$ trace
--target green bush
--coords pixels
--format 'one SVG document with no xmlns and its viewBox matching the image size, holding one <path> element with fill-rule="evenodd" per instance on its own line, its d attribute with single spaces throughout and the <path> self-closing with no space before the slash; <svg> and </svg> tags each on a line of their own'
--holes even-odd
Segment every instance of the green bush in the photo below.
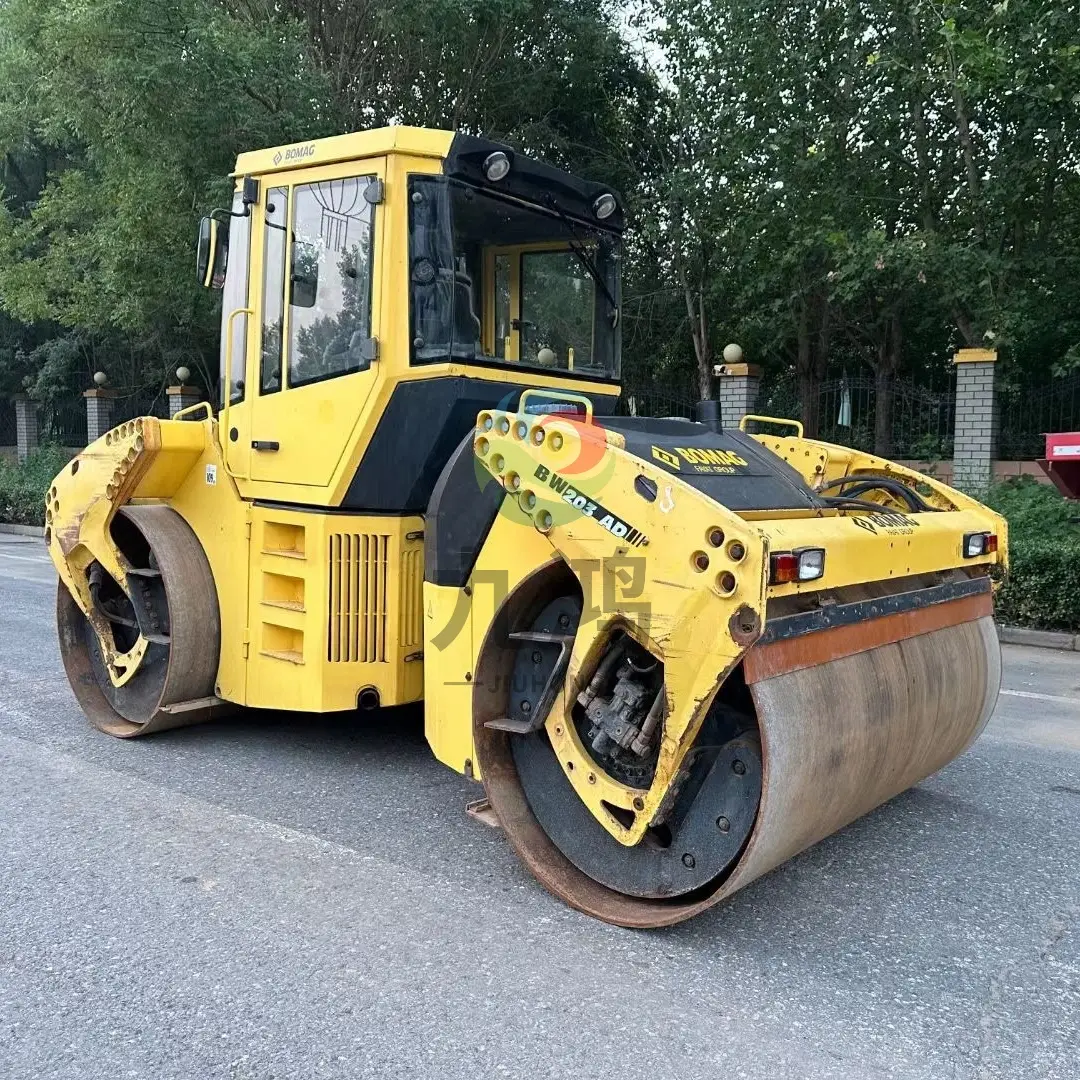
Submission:
<svg viewBox="0 0 1080 1080">
<path fill-rule="evenodd" d="M 1040 629 L 1080 632 L 1080 526 L 1080 505 L 1065 500 L 1052 486 L 1024 477 L 995 485 L 986 502 L 1009 522 L 1010 577 L 996 597 L 996 618 L 1003 623 Z"/>
<path fill-rule="evenodd" d="M 40 448 L 30 455 L 25 462 L 21 463 L 0 458 L 0 522 L 33 525 L 44 525 L 44 499 L 53 479 L 71 459 L 71 453 L 58 446 L 47 445 Z"/>
</svg>

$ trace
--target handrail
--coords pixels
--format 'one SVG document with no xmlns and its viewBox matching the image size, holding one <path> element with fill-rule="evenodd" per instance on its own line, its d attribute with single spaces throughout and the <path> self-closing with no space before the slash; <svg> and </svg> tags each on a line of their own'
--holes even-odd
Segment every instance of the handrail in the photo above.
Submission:
<svg viewBox="0 0 1080 1080">
<path fill-rule="evenodd" d="M 227 317 L 225 331 L 226 335 L 223 380 L 223 405 L 219 417 L 219 443 L 221 450 L 223 468 L 228 475 L 234 478 L 241 478 L 229 467 L 227 449 L 229 441 L 229 418 L 231 398 L 231 382 L 234 321 L 239 314 L 249 318 L 255 312 L 250 308 L 236 308 Z"/>
<path fill-rule="evenodd" d="M 519 399 L 518 412 L 523 414 L 526 410 L 525 402 L 530 395 L 542 398 L 546 400 L 563 400 L 585 405 L 586 423 L 592 423 L 593 415 L 593 405 L 591 399 L 580 394 L 553 389 L 532 387 L 523 391 Z"/>
<path fill-rule="evenodd" d="M 209 419 L 212 418 L 212 407 L 208 401 L 200 401 L 195 403 L 177 411 L 170 419 L 184 419 L 191 415 L 196 411 L 201 409 L 205 411 L 205 418 Z"/>
<path fill-rule="evenodd" d="M 794 427 L 797 433 L 796 438 L 803 438 L 804 434 L 804 429 L 803 424 L 799 421 L 762 415 L 750 414 L 746 414 L 740 419 L 739 426 L 739 430 L 745 433 L 747 422 L 751 421 L 774 424 L 789 427 Z"/>
</svg>

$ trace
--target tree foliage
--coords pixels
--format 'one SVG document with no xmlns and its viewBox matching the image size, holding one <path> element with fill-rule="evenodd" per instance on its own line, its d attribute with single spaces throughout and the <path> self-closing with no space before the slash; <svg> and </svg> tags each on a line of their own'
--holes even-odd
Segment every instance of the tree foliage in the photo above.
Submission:
<svg viewBox="0 0 1080 1080">
<path fill-rule="evenodd" d="M 0 390 L 27 385 L 42 397 L 80 389 L 97 366 L 125 386 L 158 386 L 181 361 L 212 382 L 217 366 L 217 310 L 189 273 L 194 221 L 227 198 L 228 175 L 238 151 L 387 123 L 410 123 L 480 132 L 622 189 L 632 212 L 626 247 L 623 334 L 626 369 L 634 381 L 670 376 L 708 394 L 722 346 L 737 339 L 750 359 L 797 384 L 804 422 L 814 430 L 819 384 L 830 372 L 866 367 L 877 383 L 879 449 L 888 450 L 890 387 L 899 375 L 940 378 L 958 344 L 1001 346 L 1008 379 L 1080 368 L 1080 12 L 1075 0 L 657 0 L 643 6 L 585 0 L 0 0 Z"/>
<path fill-rule="evenodd" d="M 669 149 L 674 165 L 665 184 L 671 212 L 668 249 L 688 303 L 752 340 L 763 355 L 791 367 L 799 378 L 805 420 L 814 428 L 815 387 L 836 357 L 857 358 L 872 368 L 878 381 L 879 449 L 887 450 L 888 386 L 898 371 L 942 363 L 955 345 L 1000 345 L 1018 369 L 1074 366 L 1078 359 L 1077 280 L 1080 221 L 1080 20 L 1076 4 L 1045 0 L 1006 0 L 994 4 L 941 0 L 660 0 L 658 37 L 668 58 L 675 114 Z M 694 341 L 700 366 L 711 359 Z"/>
</svg>

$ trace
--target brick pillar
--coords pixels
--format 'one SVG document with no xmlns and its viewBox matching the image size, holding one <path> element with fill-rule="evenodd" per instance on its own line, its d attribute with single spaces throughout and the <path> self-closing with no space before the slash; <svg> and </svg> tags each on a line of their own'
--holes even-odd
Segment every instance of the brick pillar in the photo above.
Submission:
<svg viewBox="0 0 1080 1080">
<path fill-rule="evenodd" d="M 994 388 L 994 376 L 997 350 L 973 349 L 960 349 L 954 357 L 957 375 L 954 444 L 953 486 L 972 494 L 985 493 L 993 480 L 993 462 L 996 449 L 997 409 Z"/>
<path fill-rule="evenodd" d="M 737 428 L 740 420 L 745 415 L 754 411 L 758 395 L 762 369 L 756 365 L 745 363 L 734 363 L 718 366 L 717 371 L 722 424 L 724 428 Z"/>
<path fill-rule="evenodd" d="M 189 385 L 175 385 L 168 387 L 167 392 L 170 418 L 174 417 L 179 412 L 202 401 L 204 396 L 201 388 Z"/>
<path fill-rule="evenodd" d="M 24 461 L 39 446 L 39 433 L 37 407 L 35 402 L 23 395 L 15 396 L 14 403 L 16 418 L 16 429 L 17 455 L 20 462 Z"/>
<path fill-rule="evenodd" d="M 113 427 L 112 414 L 113 409 L 114 391 L 98 388 L 93 388 L 84 392 L 87 411 L 87 443 L 92 443 L 102 436 Z"/>
</svg>

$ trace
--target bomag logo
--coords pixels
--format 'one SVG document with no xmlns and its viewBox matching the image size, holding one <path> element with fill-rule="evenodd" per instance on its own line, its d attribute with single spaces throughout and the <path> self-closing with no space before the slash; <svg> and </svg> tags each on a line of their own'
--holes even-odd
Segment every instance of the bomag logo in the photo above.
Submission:
<svg viewBox="0 0 1080 1080">
<path fill-rule="evenodd" d="M 872 513 L 862 517 L 851 517 L 854 524 L 865 531 L 875 534 L 880 532 L 892 535 L 909 535 L 920 525 L 914 518 L 898 513 Z"/>
<path fill-rule="evenodd" d="M 273 162 L 276 165 L 286 162 L 301 161 L 313 156 L 316 148 L 314 143 L 290 147 L 283 151 L 279 151 L 274 155 Z"/>
<path fill-rule="evenodd" d="M 652 457 L 675 471 L 681 471 L 685 463 L 691 472 L 714 474 L 731 474 L 748 465 L 747 461 L 732 451 L 715 448 L 694 448 L 674 447 L 670 449 L 654 446 L 651 447 Z"/>
</svg>

